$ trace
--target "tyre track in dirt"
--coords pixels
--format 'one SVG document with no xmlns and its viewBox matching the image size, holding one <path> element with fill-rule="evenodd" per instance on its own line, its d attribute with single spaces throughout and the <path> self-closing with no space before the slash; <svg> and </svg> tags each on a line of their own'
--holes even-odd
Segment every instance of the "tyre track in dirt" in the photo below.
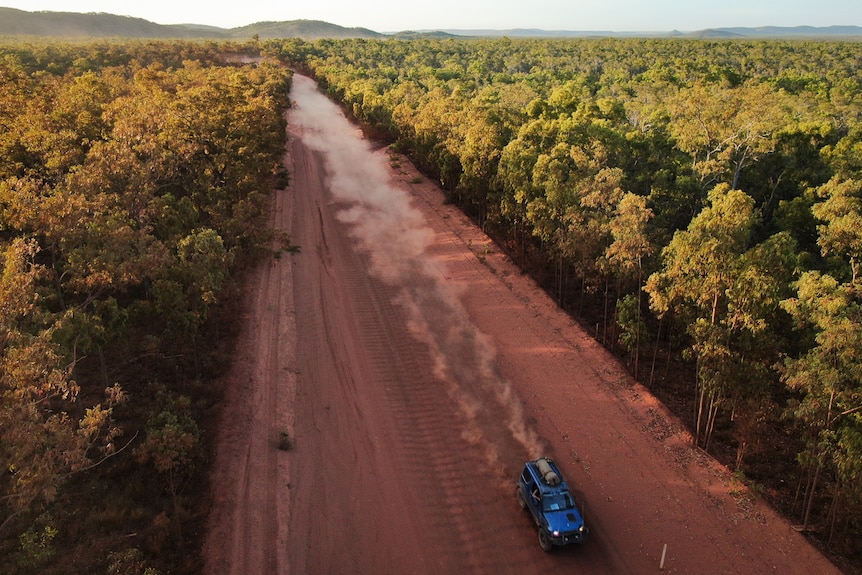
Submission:
<svg viewBox="0 0 862 575">
<path fill-rule="evenodd" d="M 404 312 L 391 303 L 399 298 L 386 286 L 379 285 L 374 292 L 385 296 L 374 305 L 357 311 L 362 326 L 373 326 L 363 336 L 370 344 L 370 354 L 377 369 L 377 383 L 383 386 L 396 433 L 388 448 L 399 454 L 397 458 L 403 468 L 403 482 L 412 495 L 413 504 L 411 512 L 422 518 L 424 544 L 437 559 L 435 569 L 449 573 L 501 573 L 494 553 L 500 534 L 492 530 L 477 529 L 492 502 L 475 494 L 494 493 L 496 482 L 484 462 L 481 446 L 463 439 L 470 434 L 469 426 L 445 388 L 445 382 L 433 376 L 435 367 L 432 359 L 404 327 Z"/>
<path fill-rule="evenodd" d="M 251 572 L 279 573 L 287 566 L 285 525 L 280 519 L 287 510 L 286 455 L 276 449 L 278 433 L 289 425 L 294 383 L 290 369 L 295 333 L 292 323 L 292 278 L 290 269 L 273 261 L 254 269 L 251 283 L 259 287 L 246 302 L 234 361 L 227 379 L 211 481 L 214 495 L 203 552 L 204 573 L 216 575 L 244 575 Z M 271 225 L 276 228 L 282 225 L 278 220 L 285 212 L 285 193 L 274 192 L 271 205 Z M 271 313 L 275 308 L 286 313 Z M 256 517 L 255 521 L 248 521 L 249 515 Z"/>
<path fill-rule="evenodd" d="M 423 559 L 402 551 L 419 547 L 421 534 L 406 512 L 412 511 L 409 494 L 399 485 L 406 482 L 396 454 L 386 447 L 397 434 L 387 417 L 375 416 L 386 402 L 374 365 L 376 354 L 389 354 L 389 338 L 379 319 L 379 296 L 370 287 L 363 271 L 364 265 L 337 220 L 323 192 L 326 182 L 316 166 L 323 163 L 301 142 L 301 134 L 294 134 L 293 147 L 295 164 L 292 238 L 304 251 L 293 259 L 299 286 L 296 295 L 298 343 L 298 375 L 297 422 L 291 472 L 291 506 L 289 552 L 294 573 L 397 572 L 402 569 L 410 570 Z M 377 319 L 377 327 L 364 325 L 368 315 Z"/>
<path fill-rule="evenodd" d="M 363 293 L 359 286 L 371 290 L 377 297 L 362 298 L 356 310 L 362 333 L 375 373 L 375 384 L 382 389 L 385 402 L 380 412 L 391 418 L 393 434 L 385 448 L 391 450 L 399 468 L 396 472 L 400 477 L 399 488 L 409 493 L 411 503 L 407 512 L 418 517 L 425 546 L 436 560 L 435 571 L 452 572 L 459 568 L 447 550 L 460 549 L 464 555 L 459 559 L 460 569 L 468 565 L 473 569 L 477 567 L 472 559 L 476 554 L 472 548 L 474 544 L 466 517 L 470 512 L 469 502 L 456 500 L 452 495 L 468 491 L 463 474 L 451 462 L 452 457 L 441 457 L 437 446 L 459 446 L 459 422 L 445 415 L 452 412 L 452 407 L 432 376 L 433 366 L 427 354 L 417 353 L 416 344 L 404 327 L 404 313 L 392 304 L 395 295 L 383 285 L 372 286 L 366 273 L 353 275 L 353 293 Z"/>
</svg>

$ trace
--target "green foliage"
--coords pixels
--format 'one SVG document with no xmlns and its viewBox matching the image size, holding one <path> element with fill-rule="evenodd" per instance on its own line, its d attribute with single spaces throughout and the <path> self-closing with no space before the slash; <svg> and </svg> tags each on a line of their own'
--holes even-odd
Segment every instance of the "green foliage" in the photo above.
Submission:
<svg viewBox="0 0 862 575">
<path fill-rule="evenodd" d="M 151 567 L 147 567 L 146 561 L 143 552 L 137 548 L 132 548 L 121 551 L 112 553 L 109 557 L 109 562 L 106 575 L 159 575 L 159 571 Z"/>
<path fill-rule="evenodd" d="M 151 416 L 147 424 L 145 441 L 135 450 L 140 461 L 152 464 L 156 471 L 169 477 L 172 491 L 181 476 L 191 468 L 201 455 L 200 431 L 190 409 L 190 400 L 185 396 L 174 397 L 163 394 L 162 407 Z"/>
<path fill-rule="evenodd" d="M 815 343 L 808 351 L 796 358 L 787 358 L 783 377 L 788 386 L 799 392 L 799 397 L 789 406 L 789 414 L 804 432 L 806 451 L 800 454 L 799 460 L 803 466 L 812 470 L 814 478 L 806 492 L 804 523 L 808 523 L 822 470 L 834 471 L 840 497 L 858 503 L 862 487 L 862 478 L 859 474 L 859 414 L 862 409 L 862 349 L 862 311 L 857 285 L 841 283 L 831 276 L 813 272 L 805 272 L 796 284 L 798 296 L 784 301 L 783 305 L 797 321 L 813 330 Z"/>
<path fill-rule="evenodd" d="M 20 542 L 21 556 L 19 562 L 22 567 L 29 569 L 37 569 L 51 560 L 55 553 L 53 540 L 57 536 L 58 532 L 50 523 L 50 517 L 40 517 L 38 523 L 44 525 L 38 533 L 33 526 L 25 532 L 21 534 L 19 538 Z"/>
<path fill-rule="evenodd" d="M 628 294 L 617 306 L 617 321 L 621 328 L 619 336 L 619 340 L 630 353 L 637 353 L 639 342 L 647 340 L 648 335 L 647 328 L 641 317 L 638 299 L 634 294 Z"/>
<path fill-rule="evenodd" d="M 859 275 L 860 258 L 862 258 L 862 181 L 835 177 L 818 189 L 818 195 L 824 200 L 815 204 L 812 209 L 813 216 L 824 223 L 818 227 L 818 242 L 824 256 L 835 256 L 849 262 L 849 281 L 855 284 Z"/>
</svg>

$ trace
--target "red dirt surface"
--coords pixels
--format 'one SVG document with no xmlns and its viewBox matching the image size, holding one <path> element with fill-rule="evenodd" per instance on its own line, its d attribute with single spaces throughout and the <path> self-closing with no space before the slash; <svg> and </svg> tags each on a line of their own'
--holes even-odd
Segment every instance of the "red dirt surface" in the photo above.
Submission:
<svg viewBox="0 0 862 575">
<path fill-rule="evenodd" d="M 292 179 L 289 189 L 274 193 L 271 225 L 287 232 L 301 251 L 262 265 L 249 280 L 246 313 L 226 394 L 212 481 L 213 505 L 204 552 L 206 574 L 227 574 L 646 573 L 662 572 L 683 574 L 838 573 L 837 569 L 776 513 L 734 481 L 727 470 L 694 448 L 678 420 L 525 276 L 458 210 L 446 204 L 438 187 L 420 176 L 407 160 L 372 147 L 308 78 L 296 75 L 292 96 L 297 103 L 288 115 L 291 141 L 286 160 Z M 584 506 L 591 536 L 583 546 L 541 551 L 532 520 L 517 506 L 513 487 L 523 462 L 541 455 L 553 456 Z M 277 449 L 283 431 L 291 440 L 291 450 Z"/>
</svg>

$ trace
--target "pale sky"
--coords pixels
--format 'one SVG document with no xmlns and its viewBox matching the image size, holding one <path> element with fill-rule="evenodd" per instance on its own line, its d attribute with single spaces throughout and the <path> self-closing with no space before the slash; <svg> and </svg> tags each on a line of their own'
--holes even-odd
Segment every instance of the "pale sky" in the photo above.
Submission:
<svg viewBox="0 0 862 575">
<path fill-rule="evenodd" d="M 262 21 L 321 20 L 347 27 L 364 27 L 380 32 L 435 29 L 492 29 L 537 28 L 547 30 L 604 31 L 692 31 L 719 27 L 798 26 L 862 25 L 862 10 L 857 0 L 427 0 L 416 2 L 405 0 L 188 0 L 0 0 L 0 6 L 30 11 L 101 12 L 138 17 L 161 24 L 193 23 L 232 28 Z"/>
</svg>

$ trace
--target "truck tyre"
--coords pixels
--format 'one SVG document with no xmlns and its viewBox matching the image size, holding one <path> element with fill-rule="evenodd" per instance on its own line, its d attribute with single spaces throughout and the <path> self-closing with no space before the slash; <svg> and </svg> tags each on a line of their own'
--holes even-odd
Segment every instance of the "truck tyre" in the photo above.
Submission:
<svg viewBox="0 0 862 575">
<path fill-rule="evenodd" d="M 544 551 L 549 552 L 552 550 L 553 546 L 551 539 L 547 532 L 544 528 L 540 527 L 538 530 L 538 537 L 539 543 L 541 547 Z"/>
<path fill-rule="evenodd" d="M 516 495 L 519 505 L 522 509 L 526 509 L 526 501 L 522 486 L 518 486 L 516 490 Z"/>
</svg>

